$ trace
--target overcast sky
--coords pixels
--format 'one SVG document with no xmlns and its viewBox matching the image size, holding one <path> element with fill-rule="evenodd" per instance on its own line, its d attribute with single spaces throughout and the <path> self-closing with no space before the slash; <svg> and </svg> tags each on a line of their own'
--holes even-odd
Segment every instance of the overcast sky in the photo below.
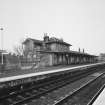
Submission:
<svg viewBox="0 0 105 105">
<path fill-rule="evenodd" d="M 71 50 L 78 50 L 79 46 L 82 50 L 84 48 L 86 53 L 94 54 L 105 53 L 105 0 L 0 0 L 0 27 L 4 28 L 3 34 L 4 38 L 4 48 L 9 50 L 13 50 L 13 47 L 19 43 L 25 38 L 29 37 L 37 39 L 42 39 L 43 37 L 43 33 L 48 33 L 51 37 L 53 36 L 58 38 L 62 38 L 67 42 L 73 45 Z M 1 39 L 1 32 L 0 34 L 0 41 Z M 1 48 L 1 44 L 0 42 L 0 46 Z"/>
</svg>

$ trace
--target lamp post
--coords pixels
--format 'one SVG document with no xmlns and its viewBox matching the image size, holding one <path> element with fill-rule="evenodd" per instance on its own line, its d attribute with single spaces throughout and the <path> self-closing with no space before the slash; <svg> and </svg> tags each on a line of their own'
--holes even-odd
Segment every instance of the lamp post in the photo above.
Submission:
<svg viewBox="0 0 105 105">
<path fill-rule="evenodd" d="M 2 60 L 1 62 L 3 66 L 3 28 L 0 28 L 1 32 L 1 43 L 2 55 L 1 61 Z"/>
</svg>

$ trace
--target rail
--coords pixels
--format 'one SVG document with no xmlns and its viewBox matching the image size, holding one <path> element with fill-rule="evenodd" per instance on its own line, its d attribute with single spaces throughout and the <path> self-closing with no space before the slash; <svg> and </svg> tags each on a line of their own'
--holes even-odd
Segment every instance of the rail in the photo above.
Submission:
<svg viewBox="0 0 105 105">
<path fill-rule="evenodd" d="M 16 93 L 10 94 L 7 96 L 1 98 L 0 100 L 2 100 L 1 103 L 5 102 L 5 99 L 12 98 L 19 96 L 20 96 L 24 93 L 28 93 L 31 94 L 27 97 L 19 100 L 20 101 L 12 102 L 12 105 L 18 105 L 19 103 L 19 105 L 34 98 L 37 98 L 44 94 L 45 94 L 52 91 L 56 89 L 64 86 L 71 83 L 72 82 L 73 82 L 86 76 L 93 72 L 93 71 L 89 72 L 83 74 L 82 72 L 81 76 L 79 73 L 76 77 L 76 75 L 71 77 L 70 79 L 70 75 L 59 78 L 56 80 L 51 81 L 47 83 L 44 83 L 38 86 L 37 85 L 37 89 L 36 86 L 33 86 L 32 88 L 25 90 L 20 91 Z M 35 93 L 31 91 L 33 91 L 34 89 Z M 8 103 L 7 105 L 9 105 Z"/>
<path fill-rule="evenodd" d="M 105 74 L 104 72 L 103 74 L 102 74 L 93 80 L 88 82 L 89 83 L 87 83 L 83 85 L 79 88 L 75 90 L 71 93 L 68 94 L 60 100 L 59 101 L 55 101 L 57 102 L 52 105 L 56 105 L 63 105 L 61 104 L 66 102 L 65 101 L 69 99 L 71 97 L 77 93 L 81 90 L 85 88 L 92 83 Z M 96 97 L 95 97 L 87 104 L 90 105 L 91 105 L 94 100 Z"/>
</svg>

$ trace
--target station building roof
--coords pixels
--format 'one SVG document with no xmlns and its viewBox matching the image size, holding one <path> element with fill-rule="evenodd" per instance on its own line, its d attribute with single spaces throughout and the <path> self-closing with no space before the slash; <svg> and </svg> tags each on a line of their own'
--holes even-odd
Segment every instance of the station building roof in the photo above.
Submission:
<svg viewBox="0 0 105 105">
<path fill-rule="evenodd" d="M 63 44 L 68 46 L 72 46 L 72 45 L 63 41 L 59 40 L 51 40 L 51 37 L 50 40 L 46 42 L 45 43 L 47 44 L 56 43 Z M 39 44 L 40 44 L 44 43 L 44 40 L 42 41 L 43 40 L 39 40 L 31 38 L 28 38 L 22 43 L 25 44 L 29 41 L 31 40 L 36 43 Z"/>
<path fill-rule="evenodd" d="M 29 38 L 28 38 L 22 43 L 24 44 L 28 43 L 27 42 L 31 40 L 36 43 L 38 44 L 42 44 L 43 42 L 43 41 L 35 39 Z"/>
<path fill-rule="evenodd" d="M 71 51 L 51 51 L 39 50 L 38 52 L 51 53 L 62 54 L 66 54 L 79 55 L 88 56 L 92 56 L 97 57 L 97 56 L 86 53 L 74 51 L 69 50 Z"/>
<path fill-rule="evenodd" d="M 72 46 L 72 45 L 63 41 L 49 41 L 45 43 L 47 44 L 56 43 L 63 44 L 68 46 Z"/>
</svg>

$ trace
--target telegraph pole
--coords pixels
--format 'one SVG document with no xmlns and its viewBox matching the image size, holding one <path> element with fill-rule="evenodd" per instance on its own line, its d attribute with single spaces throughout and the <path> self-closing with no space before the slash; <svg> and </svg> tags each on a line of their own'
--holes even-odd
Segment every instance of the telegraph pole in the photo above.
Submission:
<svg viewBox="0 0 105 105">
<path fill-rule="evenodd" d="M 0 28 L 1 34 L 1 45 L 2 55 L 1 62 L 3 66 L 3 28 Z"/>
</svg>

